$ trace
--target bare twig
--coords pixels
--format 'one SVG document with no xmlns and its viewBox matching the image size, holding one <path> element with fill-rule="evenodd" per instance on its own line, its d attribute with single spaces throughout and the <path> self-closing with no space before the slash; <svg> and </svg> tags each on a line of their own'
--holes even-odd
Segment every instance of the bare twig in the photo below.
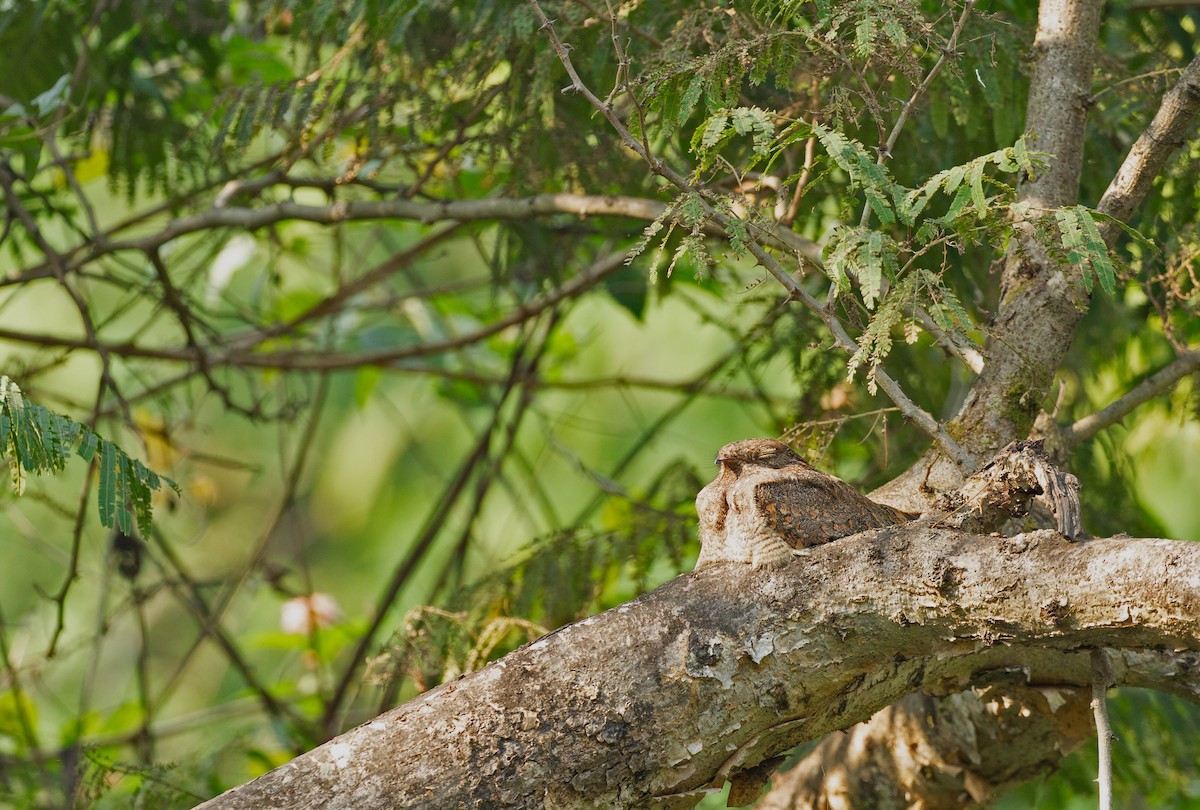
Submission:
<svg viewBox="0 0 1200 810">
<path fill-rule="evenodd" d="M 271 335 L 270 331 L 253 331 L 226 341 L 230 347 L 208 357 L 210 367 L 226 366 L 297 371 L 328 371 L 357 368 L 364 366 L 389 366 L 400 360 L 429 356 L 471 345 L 534 317 L 561 302 L 574 297 L 624 266 L 626 254 L 621 250 L 608 255 L 559 287 L 516 307 L 506 316 L 472 332 L 438 341 L 368 352 L 332 354 L 328 349 L 268 352 L 259 352 L 254 349 Z M 152 348 L 133 343 L 107 343 L 0 328 L 0 339 L 32 344 L 102 351 L 109 355 L 195 363 L 195 352 L 189 348 Z"/>
<path fill-rule="evenodd" d="M 1098 648 L 1091 651 L 1092 678 L 1092 695 L 1091 706 L 1097 730 L 1098 754 L 1098 810 L 1111 810 L 1113 782 L 1112 765 L 1112 733 L 1106 706 L 1106 691 L 1114 680 L 1104 651 Z"/>
<path fill-rule="evenodd" d="M 101 256 L 123 251 L 148 252 L 184 235 L 217 228 L 235 228 L 255 230 L 288 220 L 330 225 L 344 222 L 406 219 L 428 224 L 440 221 L 514 220 L 560 213 L 574 214 L 582 218 L 594 216 L 622 216 L 645 221 L 657 220 L 667 209 L 667 204 L 655 200 L 619 195 L 594 195 L 559 193 L 520 198 L 496 198 L 424 202 L 402 199 L 341 201 L 325 206 L 304 205 L 286 200 L 259 208 L 231 207 L 214 207 L 195 215 L 172 220 L 168 226 L 154 233 L 122 240 L 106 236 L 88 250 L 65 252 L 63 262 L 64 271 L 73 271 Z M 778 248 L 796 252 L 812 261 L 819 260 L 821 248 L 814 242 L 783 228 L 769 232 L 764 238 Z M 0 280 L 0 287 L 53 275 L 52 267 L 47 263 L 32 267 L 15 276 Z M 725 232 L 713 226 L 709 231 L 716 236 L 724 236 Z"/>
<path fill-rule="evenodd" d="M 326 705 L 320 722 L 325 734 L 331 737 L 339 732 L 344 709 L 351 687 L 356 683 L 360 667 L 366 663 L 366 655 L 402 589 L 410 581 L 412 574 L 440 533 L 451 509 L 465 490 L 472 474 L 486 456 L 493 434 L 498 428 L 503 409 L 501 400 L 492 409 L 490 421 L 480 432 L 472 449 L 466 456 L 426 518 L 418 536 L 395 567 L 380 597 L 373 601 L 374 613 L 346 662 L 345 669 Z"/>
<path fill-rule="evenodd" d="M 455 234 L 462 226 L 462 222 L 453 222 L 437 231 L 431 233 L 391 256 L 379 265 L 360 276 L 344 284 L 335 292 L 290 320 L 262 331 L 261 337 L 273 337 L 295 332 L 299 327 L 320 317 L 336 314 L 340 305 L 373 286 L 384 281 L 399 269 Z M 260 343 L 258 335 L 251 335 L 248 344 Z"/>
<path fill-rule="evenodd" d="M 217 394 L 228 410 L 235 411 L 243 411 L 233 400 L 229 391 L 213 377 L 207 354 L 197 340 L 192 325 L 193 316 L 171 278 L 159 250 L 155 248 L 147 252 L 147 257 L 155 270 L 162 288 L 164 303 L 175 315 L 184 333 L 188 349 L 192 352 L 199 372 L 213 392 Z"/>
<path fill-rule="evenodd" d="M 0 666 L 5 674 L 8 687 L 5 691 L 12 696 L 13 712 L 16 728 L 22 741 L 28 748 L 32 760 L 48 790 L 54 783 L 53 778 L 46 766 L 45 755 L 42 749 L 34 719 L 30 715 L 30 703 L 17 666 L 12 657 L 7 635 L 7 620 L 0 609 Z"/>
<path fill-rule="evenodd" d="M 104 345 L 99 339 L 88 304 L 67 278 L 67 268 L 61 256 L 44 235 L 34 218 L 20 201 L 14 185 L 15 176 L 7 163 L 0 161 L 0 187 L 4 191 L 8 209 L 25 227 L 31 238 L 46 257 L 53 275 L 76 307 L 87 339 L 87 345 L 95 351 L 101 360 L 101 378 L 103 383 L 121 405 L 127 424 L 133 424 L 132 416 L 122 397 L 112 372 L 111 359 Z"/>
<path fill-rule="evenodd" d="M 316 445 L 315 437 L 327 399 L 329 384 L 328 375 L 322 375 L 313 396 L 308 417 L 297 437 L 295 456 L 287 467 L 283 489 L 277 504 L 259 533 L 259 538 L 254 548 L 237 570 L 225 577 L 225 586 L 208 609 L 208 622 L 200 622 L 202 628 L 189 649 L 180 656 L 174 670 L 164 683 L 156 701 L 156 705 L 164 705 L 172 693 L 183 681 L 183 676 L 194 654 L 198 652 L 204 640 L 210 635 L 212 627 L 218 626 L 228 608 L 251 575 L 258 569 L 264 558 L 271 535 L 282 517 L 294 502 L 301 475 L 307 467 L 308 456 Z M 159 545 L 167 545 L 167 539 L 159 537 Z M 181 577 L 187 585 L 189 580 L 181 573 Z M 264 702 L 264 706 L 270 711 L 270 705 Z"/>
<path fill-rule="evenodd" d="M 886 140 L 878 150 L 877 165 L 884 165 L 892 156 L 892 151 L 905 125 L 921 100 L 950 58 L 958 55 L 957 42 L 974 8 L 975 0 L 969 0 L 964 5 L 961 13 L 937 61 L 904 103 L 901 111 Z M 980 352 L 939 327 L 931 316 L 922 308 L 918 307 L 915 314 L 925 328 L 937 342 L 976 374 L 982 371 L 984 359 Z M 865 203 L 860 218 L 860 227 L 866 227 L 869 221 L 871 208 Z M 887 279 L 883 279 L 883 292 L 887 291 Z"/>
<path fill-rule="evenodd" d="M 508 85 L 507 81 L 499 82 L 487 91 L 478 101 L 473 109 L 458 122 L 456 133 L 443 144 L 436 155 L 431 158 L 420 175 L 405 192 L 404 196 L 407 200 L 415 197 L 434 174 L 438 166 L 442 164 L 454 149 L 466 141 L 466 130 L 481 116 L 490 104 Z"/>
<path fill-rule="evenodd" d="M 187 570 L 182 561 L 174 552 L 170 545 L 159 538 L 157 547 L 165 559 L 166 564 L 186 587 L 186 592 L 172 591 L 201 627 L 206 635 L 216 643 L 232 666 L 239 674 L 249 690 L 255 694 L 269 716 L 277 720 L 289 720 L 300 728 L 304 727 L 305 721 L 289 703 L 279 701 L 259 678 L 236 644 L 222 626 L 220 620 L 205 599 L 198 582 Z M 164 702 L 160 695 L 159 704 Z"/>
<path fill-rule="evenodd" d="M 1163 368 L 1147 377 L 1122 396 L 1101 410 L 1078 420 L 1072 425 L 1063 429 L 1059 439 L 1065 447 L 1072 447 L 1090 439 L 1102 430 L 1118 422 L 1136 408 L 1168 389 L 1185 376 L 1200 370 L 1200 349 L 1183 354 Z"/>
<path fill-rule="evenodd" d="M 55 626 L 45 654 L 46 659 L 53 658 L 66 625 L 66 600 L 74 582 L 78 577 L 78 567 L 89 498 L 93 482 L 93 475 L 98 464 L 99 455 L 97 452 L 90 460 L 74 512 L 71 551 L 66 573 L 57 593 L 53 595 L 52 600 L 55 604 Z M 94 430 L 99 419 L 99 413 L 104 397 L 104 385 L 102 381 L 98 387 L 88 427 Z"/>
<path fill-rule="evenodd" d="M 430 594 L 437 594 L 444 588 L 453 572 L 460 586 L 464 564 L 477 521 L 492 485 L 500 475 L 504 464 L 514 449 L 518 431 L 532 403 L 536 388 L 528 384 L 536 375 L 538 366 L 549 346 L 560 317 L 560 312 L 552 311 L 546 317 L 547 322 L 540 336 L 536 335 L 539 323 L 532 323 L 526 331 L 533 334 L 527 334 L 515 351 L 507 379 L 494 408 L 507 399 L 514 388 L 519 391 L 514 407 L 504 426 L 499 448 L 491 454 L 477 478 L 469 507 L 465 511 L 462 530 Z"/>
<path fill-rule="evenodd" d="M 780 223 L 785 226 L 790 227 L 798 214 L 801 200 L 812 177 L 812 171 L 815 164 L 815 154 L 817 139 L 815 134 L 807 138 L 804 145 L 804 155 L 802 169 L 797 180 L 793 195 L 784 216 L 780 218 Z M 810 78 L 810 117 L 815 116 L 820 101 L 819 90 L 819 78 L 815 75 Z"/>
</svg>

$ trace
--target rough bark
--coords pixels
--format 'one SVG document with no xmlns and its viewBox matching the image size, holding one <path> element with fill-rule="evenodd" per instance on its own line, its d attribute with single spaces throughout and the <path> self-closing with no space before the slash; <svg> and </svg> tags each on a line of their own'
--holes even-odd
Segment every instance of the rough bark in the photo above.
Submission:
<svg viewBox="0 0 1200 810">
<path fill-rule="evenodd" d="M 1068 349 L 1088 302 L 1078 266 L 1056 262 L 1034 239 L 1032 222 L 1018 223 L 1002 272 L 998 315 L 989 330 L 989 360 L 952 425 L 968 437 L 973 450 L 986 459 L 1004 444 L 1027 435 Z M 1046 170 L 1022 183 L 1017 196 L 1034 219 L 1077 201 L 1096 45 L 1102 0 L 1042 0 L 1033 51 L 1033 69 L 1026 115 L 1026 129 L 1034 139 L 1037 148 L 1054 154 Z M 930 482 L 936 487 L 949 490 L 951 482 Z"/>
<path fill-rule="evenodd" d="M 1034 686 L 1023 683 L 1023 670 L 997 671 L 1000 683 L 980 686 L 939 699 L 922 693 L 912 694 L 844 733 L 829 735 L 796 767 L 775 777 L 770 793 L 757 805 L 758 810 L 779 810 L 797 808 L 847 808 L 866 804 L 874 808 L 913 807 L 929 810 L 988 804 L 999 789 L 1014 787 L 1042 773 L 1092 735 L 1090 691 L 1062 686 Z M 914 742 L 897 749 L 895 740 Z"/>
<path fill-rule="evenodd" d="M 1200 543 L 1121 538 L 1070 543 L 1051 530 L 1002 539 L 910 525 L 869 532 L 809 550 L 807 556 L 773 572 L 726 564 L 675 579 L 650 594 L 536 640 L 472 675 L 438 687 L 261 777 L 204 804 L 204 808 L 263 807 L 571 807 L 692 806 L 706 792 L 805 740 L 847 727 L 916 690 L 943 695 L 1013 677 L 1038 688 L 1084 686 L 1090 681 L 1090 648 L 1110 649 L 1116 683 L 1156 688 L 1200 700 Z M 1051 715 L 1074 706 L 1046 698 Z"/>
</svg>

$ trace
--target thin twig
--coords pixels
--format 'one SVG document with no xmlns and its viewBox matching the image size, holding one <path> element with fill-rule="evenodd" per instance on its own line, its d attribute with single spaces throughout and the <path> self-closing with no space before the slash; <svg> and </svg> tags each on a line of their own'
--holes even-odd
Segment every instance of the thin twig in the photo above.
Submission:
<svg viewBox="0 0 1200 810">
<path fill-rule="evenodd" d="M 903 106 L 900 113 L 887 138 L 878 151 L 877 165 L 883 165 L 891 157 L 893 149 L 905 125 L 915 110 L 916 106 L 950 58 L 957 55 L 957 41 L 975 5 L 975 0 L 967 0 L 947 42 L 942 51 L 940 57 L 921 82 L 913 91 Z M 865 204 L 860 220 L 860 226 L 866 227 L 870 216 L 870 206 Z"/>
<path fill-rule="evenodd" d="M 790 228 L 798 214 L 801 200 L 812 178 L 815 164 L 815 153 L 817 142 L 816 134 L 812 134 L 805 142 L 802 169 L 797 180 L 791 201 L 784 215 L 780 220 L 781 224 Z M 815 117 L 820 104 L 819 85 L 819 78 L 815 75 L 810 78 L 810 104 L 809 113 L 810 117 Z"/>
<path fill-rule="evenodd" d="M 1098 752 L 1098 810 L 1111 810 L 1113 783 L 1111 743 L 1113 739 L 1106 706 L 1106 692 L 1112 681 L 1112 676 L 1106 656 L 1101 648 L 1091 650 L 1092 680 L 1092 695 L 1091 706 L 1097 730 Z"/>
<path fill-rule="evenodd" d="M 967 0 L 948 40 L 942 50 L 940 57 L 906 101 L 884 144 L 878 150 L 877 165 L 883 166 L 892 156 L 892 151 L 905 125 L 915 110 L 917 105 L 951 57 L 957 56 L 957 42 L 974 7 L 976 0 Z M 923 327 L 935 338 L 936 342 L 960 360 L 976 374 L 981 373 L 985 361 L 980 352 L 939 327 L 931 316 L 920 306 L 915 312 Z M 867 227 L 871 210 L 869 204 L 865 204 L 860 219 L 860 227 Z M 887 279 L 883 279 L 882 294 L 887 292 Z"/>
<path fill-rule="evenodd" d="M 519 429 L 532 403 L 536 389 L 527 383 L 536 374 L 538 365 L 548 349 L 560 316 L 558 312 L 553 311 L 548 314 L 547 323 L 539 340 L 532 334 L 525 336 L 514 355 L 506 389 L 502 391 L 495 408 L 509 397 L 511 388 L 520 389 L 515 404 L 504 428 L 499 448 L 488 459 L 477 479 L 470 503 L 463 518 L 463 526 L 456 543 L 434 585 L 430 590 L 431 600 L 444 588 L 453 572 L 461 587 L 464 565 L 475 526 L 492 485 L 500 475 L 504 464 L 513 450 Z M 528 332 L 534 332 L 539 324 L 531 324 Z"/>
<path fill-rule="evenodd" d="M 573 529 L 583 528 L 612 492 L 611 482 L 618 480 L 642 453 L 653 446 L 652 440 L 662 432 L 665 427 L 681 415 L 695 400 L 700 389 L 690 391 L 655 419 L 648 427 L 643 430 L 636 441 L 604 476 L 585 468 L 573 457 L 567 458 L 600 485 L 594 496 L 575 516 L 569 524 Z M 744 357 L 757 336 L 772 326 L 786 310 L 773 306 L 756 324 L 743 335 L 738 335 L 729 350 L 697 375 L 697 380 L 708 380 L 723 372 L 737 360 Z M 553 446 L 565 455 L 565 451 L 556 442 Z M 750 363 L 741 363 L 739 369 L 749 368 Z"/>
<path fill-rule="evenodd" d="M 78 311 L 88 345 L 97 353 L 101 361 L 101 377 L 103 383 L 120 404 L 127 424 L 133 425 L 132 416 L 127 405 L 124 401 L 112 373 L 111 358 L 100 340 L 87 302 L 68 280 L 66 267 L 61 256 L 44 235 L 34 218 L 21 202 L 16 192 L 14 182 L 16 178 L 6 162 L 0 161 L 0 185 L 6 197 L 8 209 L 25 227 L 31 238 L 47 259 L 52 273 L 73 303 Z"/>
<path fill-rule="evenodd" d="M 426 518 L 417 538 L 394 568 L 382 594 L 373 603 L 375 612 L 347 660 L 346 667 L 326 705 L 320 722 L 325 734 L 331 738 L 340 731 L 341 720 L 351 686 L 356 682 L 360 668 L 366 661 L 366 655 L 402 589 L 410 580 L 413 572 L 440 533 L 452 508 L 464 491 L 476 466 L 482 462 L 501 417 L 503 402 L 499 402 L 493 409 L 490 421 L 480 432 L 471 451 L 467 455 Z"/>
<path fill-rule="evenodd" d="M 11 696 L 12 710 L 20 739 L 29 749 L 29 756 L 48 790 L 53 786 L 54 780 L 46 765 L 46 758 L 41 746 L 35 722 L 29 713 L 32 702 L 28 698 L 28 693 L 23 685 L 18 666 L 12 657 L 7 635 L 7 621 L 2 610 L 0 610 L 0 665 L 7 674 L 8 688 L 4 691 Z"/>
<path fill-rule="evenodd" d="M 1200 349 L 1183 354 L 1163 368 L 1147 377 L 1122 396 L 1099 411 L 1084 417 L 1062 431 L 1060 439 L 1065 447 L 1072 447 L 1090 439 L 1102 430 L 1118 422 L 1135 409 L 1171 387 L 1185 376 L 1200 370 Z"/>
<path fill-rule="evenodd" d="M 192 351 L 198 371 L 208 384 L 210 390 L 216 393 L 228 410 L 235 411 L 241 410 L 232 399 L 230 392 L 213 377 L 207 354 L 196 338 L 192 325 L 193 316 L 171 278 L 159 250 L 156 248 L 146 252 L 147 258 L 155 269 L 163 294 L 164 303 L 175 315 L 184 333 L 188 349 Z"/>
<path fill-rule="evenodd" d="M 66 573 L 57 593 L 53 595 L 52 600 L 55 604 L 56 623 L 44 656 L 50 660 L 55 654 L 65 628 L 66 616 L 66 600 L 74 582 L 78 577 L 78 567 L 82 543 L 82 537 L 94 475 L 99 461 L 99 453 L 95 453 L 89 463 L 87 472 L 82 485 L 74 515 L 71 550 Z M 99 413 L 104 397 L 105 386 L 102 380 L 97 387 L 96 399 L 87 426 L 94 431 L 99 419 Z"/>
<path fill-rule="evenodd" d="M 186 588 L 186 594 L 172 589 L 173 594 L 191 614 L 207 636 L 215 642 L 249 689 L 257 696 L 267 714 L 277 720 L 289 720 L 299 728 L 305 728 L 305 721 L 293 707 L 275 697 L 270 690 L 259 678 L 238 647 L 224 630 L 217 615 L 205 599 L 198 582 L 187 570 L 182 561 L 164 540 L 156 528 L 154 533 L 156 544 L 167 564 Z M 158 703 L 162 705 L 164 699 L 160 696 Z"/>
<path fill-rule="evenodd" d="M 625 266 L 625 251 L 615 251 L 558 287 L 515 307 L 508 315 L 475 331 L 437 341 L 371 352 L 331 354 L 327 348 L 299 351 L 259 352 L 254 349 L 270 333 L 262 331 L 250 332 L 226 341 L 230 348 L 209 357 L 210 367 L 231 366 L 244 369 L 251 368 L 297 371 L 330 371 L 358 368 L 364 366 L 389 366 L 400 360 L 435 355 L 474 344 L 534 317 L 564 300 L 572 298 L 597 284 L 609 275 Z M 186 347 L 165 349 L 146 347 L 132 342 L 95 344 L 87 340 L 0 328 L 0 339 L 32 344 L 84 349 L 102 350 L 109 355 L 194 363 L 196 354 Z"/>
</svg>

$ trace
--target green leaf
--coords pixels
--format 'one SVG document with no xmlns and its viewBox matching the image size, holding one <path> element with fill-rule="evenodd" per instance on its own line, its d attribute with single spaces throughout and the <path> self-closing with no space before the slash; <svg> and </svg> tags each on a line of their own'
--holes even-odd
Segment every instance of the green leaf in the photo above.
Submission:
<svg viewBox="0 0 1200 810">
<path fill-rule="evenodd" d="M 865 59 L 873 53 L 877 34 L 876 19 L 867 15 L 856 24 L 854 48 L 856 55 Z"/>
<path fill-rule="evenodd" d="M 1086 291 L 1090 293 L 1094 286 L 1093 273 L 1106 293 L 1113 295 L 1116 290 L 1116 273 L 1104 241 L 1093 218 L 1091 210 L 1083 206 L 1076 205 L 1063 208 L 1054 213 L 1061 237 L 1061 246 L 1066 252 L 1066 262 L 1080 266 L 1082 283 Z"/>
<path fill-rule="evenodd" d="M 99 480 L 97 493 L 99 514 L 102 525 L 110 528 L 114 525 L 115 513 L 119 505 L 123 507 L 118 501 L 118 476 L 119 468 L 117 447 L 111 442 L 103 439 L 100 445 Z"/>
<path fill-rule="evenodd" d="M 0 451 L 12 456 L 10 467 L 14 492 L 23 493 L 26 473 L 57 473 L 64 469 L 71 452 L 89 462 L 100 449 L 100 479 L 97 486 L 97 507 L 102 525 L 112 529 L 115 521 L 126 534 L 133 533 L 132 516 L 137 515 L 139 529 L 149 534 L 151 495 L 165 483 L 179 492 L 174 481 L 164 478 L 127 455 L 113 443 L 99 437 L 90 428 L 25 398 L 15 382 L 0 375 Z"/>
<path fill-rule="evenodd" d="M 364 366 L 355 373 L 353 390 L 355 403 L 360 410 L 364 408 L 382 376 L 382 370 L 377 366 Z"/>
<path fill-rule="evenodd" d="M 70 74 L 62 74 L 52 87 L 38 95 L 31 101 L 31 105 L 36 111 L 36 116 L 43 117 L 61 107 L 66 101 L 69 92 Z"/>
<path fill-rule="evenodd" d="M 883 249 L 883 235 L 878 232 L 871 232 L 867 240 L 867 261 L 863 263 L 859 272 L 859 279 L 863 301 L 868 309 L 873 309 L 881 294 L 883 271 L 882 253 Z"/>
<path fill-rule="evenodd" d="M 895 215 L 891 209 L 888 201 L 878 190 L 871 188 L 865 189 L 865 194 L 868 204 L 883 225 L 892 224 L 896 219 Z"/>
<path fill-rule="evenodd" d="M 729 120 L 728 111 L 722 110 L 711 116 L 702 129 L 702 136 L 700 140 L 700 147 L 704 150 L 709 150 L 716 146 L 727 129 Z"/>
<path fill-rule="evenodd" d="M 983 173 L 986 163 L 977 160 L 971 168 L 970 177 L 970 184 L 972 200 L 976 208 L 978 216 L 983 216 L 987 207 L 987 199 L 983 187 Z"/>
<path fill-rule="evenodd" d="M 14 744 L 18 752 L 22 752 L 27 744 L 25 723 L 36 724 L 38 716 L 37 704 L 28 698 L 24 691 L 10 689 L 0 693 L 0 736 L 7 738 Z"/>
<path fill-rule="evenodd" d="M 908 38 L 902 26 L 894 19 L 888 18 L 883 23 L 882 30 L 892 44 L 899 48 L 905 48 L 908 44 Z"/>
<path fill-rule="evenodd" d="M 24 176 L 31 179 L 36 173 L 39 165 L 42 152 L 42 142 L 35 138 L 33 138 L 22 142 L 21 147 L 22 165 Z"/>
<path fill-rule="evenodd" d="M 707 78 L 702 72 L 697 72 L 692 78 L 679 100 L 678 112 L 671 117 L 674 123 L 686 121 L 693 111 L 701 96 Z"/>
<path fill-rule="evenodd" d="M 129 508 L 133 502 L 130 463 L 130 458 L 121 452 L 116 458 L 117 476 L 116 491 L 117 503 L 115 507 L 115 514 L 117 525 L 122 533 L 130 536 L 133 532 L 133 517 Z"/>
<path fill-rule="evenodd" d="M 903 199 L 907 190 L 893 182 L 885 168 L 877 163 L 862 145 L 839 132 L 819 125 L 814 125 L 812 130 L 834 162 L 848 174 L 853 182 L 863 188 L 869 206 L 885 225 L 895 222 L 895 214 L 890 209 L 889 198 Z"/>
<path fill-rule="evenodd" d="M 96 451 L 98 443 L 98 436 L 93 432 L 85 428 L 82 432 L 81 438 L 76 450 L 77 455 L 85 461 L 91 461 Z"/>
<path fill-rule="evenodd" d="M 971 199 L 971 191 L 969 187 L 964 186 L 959 188 L 945 215 L 933 221 L 939 224 L 949 225 L 962 213 Z"/>
</svg>

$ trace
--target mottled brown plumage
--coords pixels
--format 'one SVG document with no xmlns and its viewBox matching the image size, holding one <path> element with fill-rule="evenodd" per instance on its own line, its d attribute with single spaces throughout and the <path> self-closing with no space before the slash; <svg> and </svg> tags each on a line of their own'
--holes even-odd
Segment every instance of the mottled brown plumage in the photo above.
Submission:
<svg viewBox="0 0 1200 810">
<path fill-rule="evenodd" d="M 872 501 L 841 480 L 813 468 L 781 442 L 768 439 L 752 439 L 725 445 L 716 457 L 721 470 L 715 479 L 698 494 L 696 503 L 700 524 L 701 551 L 696 568 L 718 561 L 742 562 L 757 566 L 782 564 L 790 558 L 796 549 L 817 545 L 866 530 L 906 522 L 913 515 Z"/>
</svg>

